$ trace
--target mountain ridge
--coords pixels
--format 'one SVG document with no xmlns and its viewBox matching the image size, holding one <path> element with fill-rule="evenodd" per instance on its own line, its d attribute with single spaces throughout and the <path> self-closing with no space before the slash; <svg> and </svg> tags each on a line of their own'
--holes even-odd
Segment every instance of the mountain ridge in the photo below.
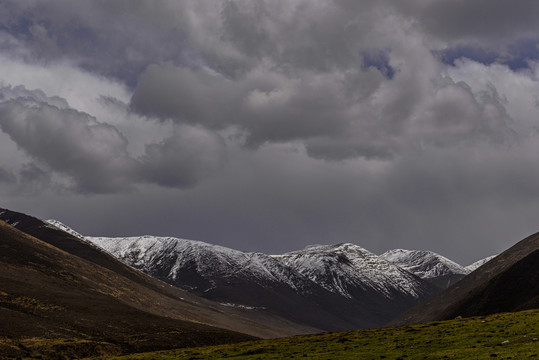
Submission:
<svg viewBox="0 0 539 360">
<path fill-rule="evenodd" d="M 82 237 L 86 240 L 112 254 L 131 266 L 169 283 L 228 306 L 248 308 L 263 309 L 299 323 L 331 331 L 381 326 L 402 311 L 434 294 L 439 289 L 390 263 L 380 259 L 374 254 L 356 245 L 348 244 L 325 246 L 326 252 L 320 253 L 324 246 L 311 246 L 306 249 L 281 255 L 269 255 L 261 253 L 244 252 L 199 241 L 167 237 L 146 236 L 114 238 L 98 237 Z M 347 273 L 358 273 L 355 280 L 346 284 L 354 294 L 337 286 L 319 282 L 320 278 L 309 276 L 283 260 L 302 251 L 318 251 L 321 261 L 328 261 L 333 255 L 331 249 L 337 251 L 339 247 L 347 247 L 349 254 L 339 256 L 346 263 L 351 263 L 351 248 L 370 259 L 362 263 L 356 261 L 356 268 Z M 56 221 L 49 221 L 61 227 L 70 228 Z M 380 274 L 392 270 L 391 276 Z M 398 300 L 391 304 L 393 298 Z M 312 312 L 318 313 L 314 318 Z"/>
</svg>

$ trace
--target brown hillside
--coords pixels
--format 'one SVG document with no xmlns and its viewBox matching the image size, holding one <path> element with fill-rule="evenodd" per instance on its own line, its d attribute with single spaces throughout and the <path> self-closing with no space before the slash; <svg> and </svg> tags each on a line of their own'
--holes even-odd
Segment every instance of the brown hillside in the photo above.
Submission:
<svg viewBox="0 0 539 360">
<path fill-rule="evenodd" d="M 133 296 L 132 283 L 109 270 L 71 255 L 26 234 L 0 221 L 0 318 L 0 338 L 4 338 L 0 354 L 8 357 L 29 356 L 33 350 L 19 343 L 25 339 L 34 338 L 53 340 L 64 339 L 76 340 L 76 346 L 63 345 L 66 353 L 79 356 L 103 352 L 121 353 L 242 341 L 253 338 L 246 335 L 190 321 L 169 318 L 156 315 L 126 304 L 122 298 Z M 55 353 L 60 351 L 49 345 L 38 351 Z M 148 300 L 153 295 L 147 292 L 140 295 Z M 82 340 L 85 344 L 82 349 L 78 349 Z"/>
</svg>

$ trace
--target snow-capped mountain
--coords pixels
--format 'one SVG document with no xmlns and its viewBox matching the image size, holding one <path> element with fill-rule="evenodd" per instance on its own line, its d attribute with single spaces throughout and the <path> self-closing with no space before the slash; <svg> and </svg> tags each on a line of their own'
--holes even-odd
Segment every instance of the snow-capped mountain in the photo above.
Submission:
<svg viewBox="0 0 539 360">
<path fill-rule="evenodd" d="M 394 249 L 383 253 L 380 257 L 422 278 L 427 280 L 436 285 L 445 288 L 457 282 L 465 276 L 495 257 L 496 255 L 485 258 L 475 262 L 467 266 L 463 266 L 443 256 L 431 251 L 419 250 L 414 250 Z"/>
<path fill-rule="evenodd" d="M 296 251 L 277 256 L 275 258 L 330 291 L 349 298 L 354 298 L 354 294 L 359 289 L 364 290 L 368 289 L 390 298 L 395 294 L 405 294 L 418 299 L 424 295 L 422 286 L 423 282 L 411 273 L 356 245 L 350 244 L 339 244 L 337 245 L 328 245 L 312 246 L 300 251 Z"/>
<path fill-rule="evenodd" d="M 86 240 L 100 247 L 134 267 L 158 277 L 166 279 L 170 282 L 178 283 L 201 292 L 210 292 L 216 286 L 210 281 L 202 281 L 217 276 L 228 282 L 237 277 L 249 276 L 254 282 L 264 283 L 269 282 L 285 284 L 298 291 L 302 291 L 302 285 L 307 279 L 292 271 L 271 256 L 261 253 L 244 252 L 198 241 L 167 237 L 142 236 L 140 237 L 114 238 L 98 237 L 85 237 Z M 200 274 L 195 279 L 186 275 L 193 272 Z"/>
<path fill-rule="evenodd" d="M 486 263 L 496 257 L 498 255 L 494 255 L 477 261 L 465 267 L 469 274 L 470 273 Z"/>
<path fill-rule="evenodd" d="M 464 267 L 450 260 L 443 256 L 431 251 L 421 250 L 414 250 L 394 249 L 383 253 L 380 257 L 424 279 L 441 288 L 446 288 L 461 280 L 466 275 L 471 272 Z"/>
<path fill-rule="evenodd" d="M 272 256 L 261 253 L 244 252 L 202 242 L 168 237 L 143 236 L 123 238 L 82 237 L 87 241 L 105 250 L 129 265 L 178 287 L 191 291 L 196 294 L 228 305 L 273 313 L 299 323 L 326 330 L 337 330 L 381 326 L 399 313 L 433 295 L 438 289 L 428 282 L 378 257 L 374 254 L 356 245 L 344 244 L 329 246 L 317 246 L 282 255 Z M 70 229 L 57 222 L 48 222 L 60 228 Z"/>
<path fill-rule="evenodd" d="M 438 254 L 431 251 L 421 250 L 414 250 L 394 249 L 383 253 L 380 257 L 406 270 L 415 274 L 420 277 L 425 279 L 438 277 L 448 275 L 466 275 L 469 271 L 464 267 Z"/>
<path fill-rule="evenodd" d="M 337 329 L 379 326 L 403 310 L 432 295 L 436 291 L 430 284 L 386 261 L 377 259 L 377 256 L 358 246 L 348 244 L 314 247 L 278 256 L 240 251 L 196 241 L 167 237 L 142 236 L 127 238 L 84 237 L 85 239 L 109 252 L 128 264 L 174 285 L 194 292 L 199 295 L 230 305 L 265 310 L 313 326 Z"/>
</svg>

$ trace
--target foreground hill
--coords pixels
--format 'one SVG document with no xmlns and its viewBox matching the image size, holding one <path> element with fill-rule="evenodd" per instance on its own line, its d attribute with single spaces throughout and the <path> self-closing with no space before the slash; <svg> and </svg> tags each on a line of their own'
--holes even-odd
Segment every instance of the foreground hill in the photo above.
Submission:
<svg viewBox="0 0 539 360">
<path fill-rule="evenodd" d="M 448 307 L 440 316 L 441 319 L 449 319 L 459 316 L 470 316 L 494 314 L 494 313 L 514 311 L 539 308 L 539 250 L 535 250 L 534 252 L 520 260 L 506 270 L 476 288 L 467 294 L 462 299 Z"/>
<path fill-rule="evenodd" d="M 279 256 L 271 256 L 266 254 L 245 252 L 197 241 L 166 237 L 143 236 L 124 238 L 83 237 L 88 241 L 102 248 L 135 268 L 169 283 L 203 297 L 238 308 L 251 308 L 286 318 L 297 323 L 327 331 L 367 328 L 382 326 L 401 312 L 433 295 L 439 289 L 426 281 L 382 259 L 376 255 L 356 245 L 346 244 L 313 247 Z"/>
<path fill-rule="evenodd" d="M 446 318 L 453 315 L 461 315 L 472 316 L 484 313 L 492 313 L 496 311 L 510 311 L 533 307 L 524 305 L 529 301 L 533 302 L 537 292 L 537 271 L 539 265 L 535 251 L 539 250 L 539 232 L 528 237 L 481 266 L 454 285 L 430 299 L 404 313 L 391 322 L 391 325 L 402 325 L 432 321 Z M 473 306 L 465 311 L 465 306 Z M 479 300 L 483 303 L 475 303 Z M 530 286 L 531 290 L 527 291 Z"/>
<path fill-rule="evenodd" d="M 32 356 L 33 351 L 51 355 L 63 353 L 67 357 L 104 353 L 117 354 L 129 352 L 242 341 L 252 338 L 246 335 L 205 325 L 190 319 L 183 320 L 163 317 L 127 303 L 124 299 L 132 293 L 131 287 L 134 283 L 105 268 L 72 255 L 18 230 L 0 220 L 0 223 L 0 338 L 13 340 L 11 347 L 4 342 L 0 349 L 0 355 L 9 358 Z M 19 341 L 30 338 L 42 340 L 39 349 L 19 345 Z M 139 287 L 133 291 L 141 290 L 140 299 L 153 296 Z M 69 341 L 58 344 L 61 338 Z"/>
<path fill-rule="evenodd" d="M 116 357 L 110 359 L 155 360 L 192 359 L 221 359 L 225 358 L 244 359 L 460 359 L 536 359 L 539 347 L 539 310 L 514 313 L 507 313 L 488 316 L 430 323 L 403 327 L 321 334 L 270 340 L 256 341 L 230 345 L 213 346 L 134 355 L 127 357 Z"/>
</svg>

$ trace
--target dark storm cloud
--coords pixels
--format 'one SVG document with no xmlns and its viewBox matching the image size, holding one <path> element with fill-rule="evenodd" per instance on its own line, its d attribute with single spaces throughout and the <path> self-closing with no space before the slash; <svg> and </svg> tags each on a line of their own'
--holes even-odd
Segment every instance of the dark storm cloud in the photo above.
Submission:
<svg viewBox="0 0 539 360">
<path fill-rule="evenodd" d="M 204 131 L 185 127 L 161 143 L 147 144 L 146 155 L 139 159 L 132 158 L 127 151 L 127 139 L 113 126 L 99 122 L 89 115 L 67 107 L 67 102 L 57 97 L 48 97 L 41 91 L 29 91 L 21 87 L 5 87 L 0 90 L 0 129 L 10 137 L 21 148 L 33 158 L 38 160 L 52 170 L 70 176 L 74 180 L 77 191 L 85 193 L 101 193 L 126 191 L 136 182 L 147 182 L 170 186 L 183 186 L 192 185 L 198 180 L 220 166 L 224 155 L 222 140 L 216 135 L 209 134 Z M 32 164 L 25 167 L 21 172 L 22 183 L 31 178 L 39 179 L 44 177 L 45 171 Z"/>
<path fill-rule="evenodd" d="M 282 74 L 264 70 L 254 71 L 237 80 L 229 80 L 220 75 L 180 68 L 166 64 L 162 66 L 151 66 L 141 77 L 132 99 L 132 107 L 143 114 L 158 116 L 164 119 L 172 119 L 179 123 L 197 124 L 216 129 L 238 126 L 248 131 L 247 144 L 253 146 L 258 146 L 267 141 L 280 142 L 338 133 L 348 119 L 346 99 L 341 89 L 342 76 L 309 74 L 293 79 L 288 79 Z"/>
<path fill-rule="evenodd" d="M 0 33 L 3 29 L 4 35 L 16 38 L 17 42 L 0 42 L 6 48 L 25 48 L 18 53 L 28 62 L 48 62 L 56 60 L 74 61 L 84 69 L 121 79 L 130 85 L 134 85 L 138 73 L 153 61 L 172 60 L 184 64 L 191 64 L 197 61 L 199 56 L 194 48 L 190 47 L 186 35 L 182 29 L 185 25 L 177 8 L 181 11 L 182 5 L 174 6 L 166 1 L 157 6 L 149 2 L 118 1 L 112 2 L 104 1 L 75 3 L 65 0 L 60 0 L 44 3 L 23 0 L 2 2 L 0 12 L 5 15 L 1 18 Z"/>
<path fill-rule="evenodd" d="M 268 68 L 257 69 L 238 79 L 227 79 L 220 75 L 165 64 L 161 66 L 152 66 L 141 76 L 131 102 L 132 108 L 144 114 L 172 120 L 179 123 L 196 124 L 215 129 L 237 126 L 246 132 L 246 145 L 256 147 L 267 142 L 275 143 L 298 140 L 304 143 L 309 153 L 317 158 L 336 159 L 359 157 L 387 157 L 394 153 L 405 151 L 421 142 L 441 146 L 450 146 L 461 142 L 486 140 L 504 143 L 511 132 L 508 126 L 511 121 L 497 95 L 484 92 L 476 96 L 465 83 L 454 84 L 449 78 L 440 78 L 428 89 L 423 88 L 428 84 L 415 80 L 411 83 L 407 74 L 396 74 L 394 84 L 388 80 L 376 69 L 368 71 L 359 70 L 347 77 L 340 73 L 321 73 L 303 72 L 290 77 Z M 352 82 L 374 88 L 372 92 L 358 95 L 353 89 Z M 412 71 L 418 71 L 411 65 Z"/>
<path fill-rule="evenodd" d="M 226 157 L 225 143 L 221 137 L 215 134 L 199 128 L 181 127 L 170 137 L 159 143 L 150 144 L 146 146 L 146 154 L 141 157 L 140 175 L 145 181 L 168 187 L 182 187 L 195 185 L 202 179 L 213 174 L 222 167 Z"/>
<path fill-rule="evenodd" d="M 42 189 L 52 185 L 50 173 L 44 170 L 34 163 L 28 163 L 23 165 L 19 173 L 19 191 L 25 193 L 34 194 L 39 193 Z"/>
<path fill-rule="evenodd" d="M 510 7 L 504 0 L 454 1 L 441 0 L 428 2 L 412 0 L 395 3 L 395 6 L 407 16 L 413 18 L 418 27 L 433 41 L 434 52 L 439 55 L 442 61 L 453 64 L 455 59 L 466 57 L 485 64 L 498 63 L 504 64 L 515 70 L 529 68 L 529 60 L 536 61 L 539 57 L 539 38 L 538 34 L 539 26 L 536 20 L 539 15 L 539 5 L 536 1 L 526 0 L 512 2 Z"/>
<path fill-rule="evenodd" d="M 391 29 L 392 25 L 383 21 L 403 22 L 439 42 L 435 47 L 460 46 L 468 44 L 494 49 L 501 55 L 507 47 L 523 38 L 537 39 L 537 18 L 539 7 L 534 0 L 515 1 L 508 7 L 506 2 L 501 0 L 459 1 L 437 0 L 428 2 L 415 0 L 394 1 L 269 1 L 265 2 L 239 1 L 216 2 L 212 1 L 161 1 L 158 5 L 142 1 L 100 1 L 77 3 L 65 0 L 58 0 L 45 3 L 30 1 L 6 1 L 0 4 L 2 12 L 0 31 L 10 40 L 0 44 L 13 51 L 16 46 L 27 61 L 61 59 L 75 61 L 85 69 L 121 79 L 134 87 L 138 74 L 151 64 L 170 60 L 176 65 L 195 67 L 203 64 L 229 76 L 241 75 L 255 67 L 263 60 L 272 59 L 280 66 L 288 66 L 323 71 L 354 68 L 361 63 L 362 52 L 373 47 L 386 46 L 382 28 Z"/>
<path fill-rule="evenodd" d="M 57 171 L 68 174 L 74 177 L 81 191 L 97 192 L 117 190 L 123 183 L 115 183 L 115 179 L 105 176 L 119 168 L 121 173 L 133 165 L 127 156 L 125 149 L 127 141 L 115 128 L 109 125 L 100 123 L 88 115 L 69 108 L 60 108 L 40 97 L 36 97 L 28 90 L 25 97 L 19 96 L 3 101 L 0 105 L 0 128 L 6 133 L 22 148 L 33 157 L 40 160 Z M 11 93 L 10 88 L 4 88 L 2 93 Z"/>
<path fill-rule="evenodd" d="M 16 181 L 14 174 L 9 171 L 5 169 L 0 167 L 0 183 L 15 183 Z"/>
<path fill-rule="evenodd" d="M 417 2 L 418 6 L 414 10 L 420 10 L 419 21 L 425 32 L 449 41 L 466 41 L 487 42 L 494 46 L 495 42 L 500 45 L 524 37 L 532 36 L 536 38 L 539 25 L 536 20 L 539 15 L 539 4 L 532 0 L 523 0 L 511 2 L 510 7 L 505 0 L 480 0 L 471 2 L 463 0 L 440 0 L 427 3 Z"/>
<path fill-rule="evenodd" d="M 295 141 L 303 142 L 312 157 L 327 159 L 342 159 L 358 157 L 389 158 L 421 143 L 445 146 L 464 141 L 485 140 L 504 141 L 510 120 L 498 99 L 477 98 L 469 89 L 440 77 L 436 58 L 421 42 L 421 36 L 404 16 L 399 15 L 387 4 L 376 6 L 371 3 L 360 5 L 344 2 L 254 3 L 241 1 L 225 3 L 218 17 L 211 20 L 221 22 L 219 35 L 227 49 L 236 51 L 233 60 L 249 65 L 242 72 L 220 73 L 204 68 L 195 69 L 171 64 L 151 65 L 140 77 L 131 102 L 134 110 L 146 115 L 170 119 L 179 123 L 197 124 L 213 129 L 223 129 L 233 125 L 245 133 L 246 146 L 256 148 L 262 144 Z M 221 61 L 210 52 L 206 52 L 207 60 Z M 406 31 L 410 34 L 394 34 L 395 30 Z"/>
</svg>

